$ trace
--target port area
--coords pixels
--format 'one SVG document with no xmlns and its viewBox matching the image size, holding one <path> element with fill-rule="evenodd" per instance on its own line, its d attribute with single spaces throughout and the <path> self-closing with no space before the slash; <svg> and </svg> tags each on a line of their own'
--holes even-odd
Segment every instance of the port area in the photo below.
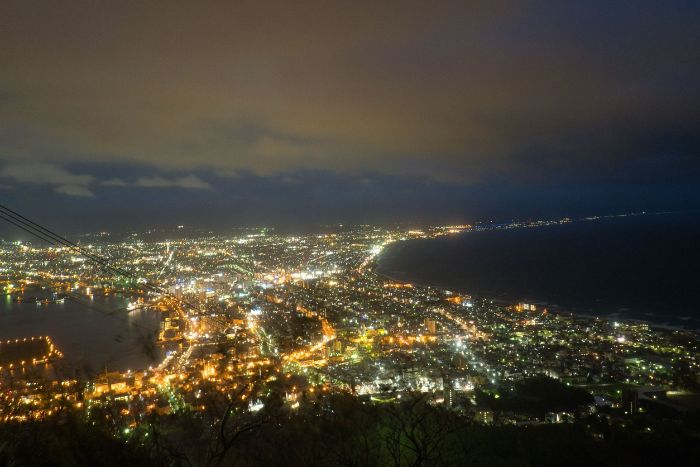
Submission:
<svg viewBox="0 0 700 467">
<path fill-rule="evenodd" d="M 55 346 L 49 336 L 37 336 L 33 337 L 25 337 L 0 341 L 0 370 L 17 368 L 40 364 L 44 364 L 55 358 L 62 358 L 62 353 Z"/>
</svg>

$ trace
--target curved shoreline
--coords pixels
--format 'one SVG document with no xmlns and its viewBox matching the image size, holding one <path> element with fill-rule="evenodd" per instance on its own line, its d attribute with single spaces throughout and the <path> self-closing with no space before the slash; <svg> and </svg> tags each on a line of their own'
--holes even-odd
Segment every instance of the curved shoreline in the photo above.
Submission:
<svg viewBox="0 0 700 467">
<path fill-rule="evenodd" d="M 379 271 L 381 259 L 383 252 L 375 258 L 374 263 L 371 267 L 373 273 L 380 277 L 392 281 L 408 283 L 423 287 L 428 287 L 444 291 L 448 291 L 461 293 L 472 296 L 479 299 L 490 300 L 496 303 L 505 305 L 519 302 L 525 300 L 537 303 L 543 303 L 550 307 L 550 311 L 557 314 L 592 319 L 601 319 L 613 322 L 616 321 L 628 323 L 641 323 L 646 324 L 651 328 L 669 331 L 682 331 L 687 332 L 700 333 L 700 323 L 695 327 L 687 327 L 680 325 L 670 324 L 667 322 L 658 322 L 645 318 L 614 316 L 618 313 L 596 314 L 592 314 L 588 312 L 579 311 L 573 308 L 565 307 L 546 300 L 494 298 L 486 295 L 476 294 L 463 289 L 448 287 L 443 284 L 425 282 L 407 278 L 395 277 L 390 274 Z M 386 245 L 387 249 L 404 242 L 408 242 L 411 240 L 399 240 L 399 241 Z M 677 320 L 683 320 L 681 316 L 674 319 Z M 689 318 L 696 321 L 700 321 L 698 318 Z M 409 276 L 410 273 L 403 273 Z"/>
</svg>

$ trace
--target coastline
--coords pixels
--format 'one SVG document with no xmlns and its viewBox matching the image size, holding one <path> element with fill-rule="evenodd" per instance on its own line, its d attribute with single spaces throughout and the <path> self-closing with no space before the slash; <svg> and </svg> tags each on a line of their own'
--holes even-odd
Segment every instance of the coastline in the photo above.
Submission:
<svg viewBox="0 0 700 467">
<path fill-rule="evenodd" d="M 617 312 L 601 314 L 595 314 L 567 307 L 563 307 L 555 303 L 544 300 L 536 300 L 526 299 L 532 302 L 546 304 L 550 312 L 562 315 L 591 319 L 600 319 L 612 322 L 647 324 L 650 328 L 665 331 L 676 331 L 697 333 L 700 334 L 700 324 L 696 327 L 689 327 L 673 324 L 666 322 L 658 322 L 645 318 L 620 316 Z M 455 292 L 468 295 L 477 299 L 490 300 L 498 304 L 507 305 L 526 300 L 522 298 L 518 299 L 495 298 L 461 289 L 457 289 L 434 282 L 430 283 L 423 281 L 419 281 L 405 277 L 397 277 L 385 272 L 380 272 L 380 263 L 384 251 L 375 258 L 371 267 L 372 272 L 378 276 L 391 281 L 408 283 L 422 287 L 427 287 L 445 291 Z M 385 246 L 389 248 L 400 243 L 408 242 L 411 240 L 401 240 Z M 677 320 L 683 320 L 683 317 L 678 317 Z"/>
</svg>

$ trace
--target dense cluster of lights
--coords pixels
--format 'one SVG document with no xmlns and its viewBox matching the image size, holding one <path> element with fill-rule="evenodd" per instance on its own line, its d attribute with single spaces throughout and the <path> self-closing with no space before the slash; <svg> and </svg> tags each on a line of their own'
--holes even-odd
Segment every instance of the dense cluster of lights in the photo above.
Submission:
<svg viewBox="0 0 700 467">
<path fill-rule="evenodd" d="M 412 238 L 428 238 L 490 228 L 527 228 L 571 221 L 566 219 L 556 221 L 487 225 L 437 227 L 406 230 L 362 226 L 321 234 L 286 236 L 262 229 L 231 236 L 205 236 L 154 242 L 133 234 L 126 241 L 107 243 L 95 238 L 89 249 L 113 259 L 115 267 L 125 269 L 139 279 L 130 281 L 105 271 L 65 249 L 36 247 L 28 244 L 6 243 L 0 249 L 4 289 L 7 299 L 20 300 L 40 290 L 57 300 L 64 294 L 105 295 L 120 293 L 130 299 L 124 313 L 144 308 L 157 310 L 162 320 L 158 341 L 165 358 L 154 367 L 135 371 L 107 371 L 97 376 L 78 395 L 75 383 L 48 385 L 51 390 L 65 399 L 83 404 L 85 410 L 118 400 L 128 405 L 138 400 L 145 412 L 171 413 L 183 410 L 205 410 L 203 392 L 212 390 L 248 401 L 250 411 L 259 411 L 269 385 L 283 390 L 288 407 L 298 408 L 301 395 L 308 399 L 329 391 L 347 391 L 383 402 L 397 400 L 413 390 L 433 394 L 435 403 L 453 403 L 456 395 L 468 402 L 475 387 L 496 392 L 500 384 L 544 373 L 570 384 L 582 384 L 607 396 L 606 387 L 619 383 L 671 387 L 673 365 L 683 361 L 696 375 L 700 369 L 697 335 L 657 330 L 643 324 L 619 323 L 549 312 L 539 304 L 498 304 L 490 300 L 390 279 L 377 274 L 374 267 L 378 255 L 391 243 Z M 27 386 L 7 399 L 7 407 L 20 408 L 6 417 L 38 418 L 56 410 L 52 399 L 43 399 L 38 388 Z M 48 337 L 44 337 L 49 352 L 25 363 L 46 363 L 62 356 Z M 170 293 L 145 292 L 136 285 L 145 282 L 156 284 Z M 122 414 L 130 431 L 138 419 L 132 408 Z"/>
</svg>

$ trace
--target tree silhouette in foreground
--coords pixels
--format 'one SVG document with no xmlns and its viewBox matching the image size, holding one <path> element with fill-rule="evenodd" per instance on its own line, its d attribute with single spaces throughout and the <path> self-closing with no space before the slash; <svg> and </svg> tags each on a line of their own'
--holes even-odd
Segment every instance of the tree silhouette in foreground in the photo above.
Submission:
<svg viewBox="0 0 700 467">
<path fill-rule="evenodd" d="M 640 418 L 624 425 L 607 425 L 604 417 L 583 418 L 572 424 L 530 426 L 526 427 L 477 425 L 468 417 L 434 404 L 425 395 L 414 395 L 393 403 L 373 403 L 345 394 L 328 394 L 293 409 L 278 395 L 272 394 L 264 400 L 265 406 L 256 412 L 248 411 L 247 388 L 241 388 L 239 392 L 204 396 L 205 408 L 165 415 L 149 414 L 140 418 L 136 428 L 125 431 L 117 407 L 91 411 L 89 415 L 68 406 L 44 420 L 0 424 L 0 465 L 19 466 L 33 465 L 170 466 L 358 466 L 548 465 L 692 465 L 689 460 L 699 459 L 700 448 L 694 436 L 698 416 L 687 415 L 694 423 L 671 421 L 656 424 L 653 433 L 644 432 L 649 420 Z M 591 436 L 592 432 L 606 433 L 603 438 Z"/>
</svg>

